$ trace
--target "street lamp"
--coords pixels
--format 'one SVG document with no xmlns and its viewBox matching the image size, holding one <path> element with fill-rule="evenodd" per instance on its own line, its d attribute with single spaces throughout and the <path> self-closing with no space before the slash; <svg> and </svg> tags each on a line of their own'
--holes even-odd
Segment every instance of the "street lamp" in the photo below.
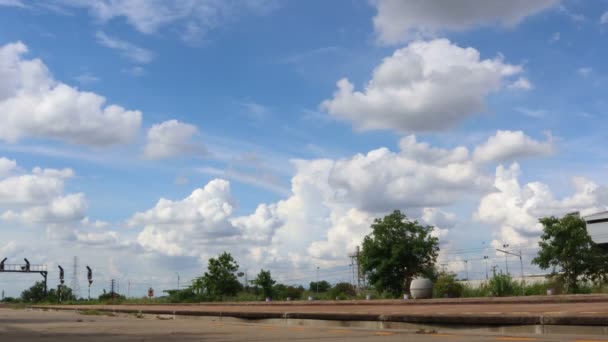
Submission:
<svg viewBox="0 0 608 342">
<path fill-rule="evenodd" d="M 507 254 L 509 253 L 505 253 L 505 262 L 506 274 L 509 274 L 507 258 L 508 257 Z M 506 250 L 509 246 L 509 244 L 503 244 L 503 248 Z"/>
<path fill-rule="evenodd" d="M 488 256 L 483 256 L 484 262 L 485 262 L 485 266 L 486 280 L 488 280 L 488 266 L 487 264 Z"/>
</svg>

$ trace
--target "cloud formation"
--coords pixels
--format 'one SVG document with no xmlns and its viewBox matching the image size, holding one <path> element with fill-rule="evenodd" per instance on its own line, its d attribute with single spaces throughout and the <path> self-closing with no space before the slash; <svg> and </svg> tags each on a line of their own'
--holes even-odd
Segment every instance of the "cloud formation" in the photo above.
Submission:
<svg viewBox="0 0 608 342">
<path fill-rule="evenodd" d="M 161 159 L 184 155 L 190 155 L 195 154 L 204 155 L 207 149 L 200 143 L 194 142 L 193 138 L 200 133 L 196 126 L 189 124 L 180 122 L 176 120 L 169 120 L 152 126 L 148 131 L 147 135 L 147 139 L 143 154 L 145 159 Z"/>
<path fill-rule="evenodd" d="M 374 69 L 372 77 L 363 90 L 356 90 L 354 85 L 346 78 L 339 80 L 333 97 L 323 102 L 320 107 L 336 118 L 352 122 L 356 129 L 363 130 L 388 129 L 406 132 L 433 131 L 445 130 L 484 110 L 484 101 L 486 96 L 502 89 L 511 77 L 522 72 L 522 66 L 505 63 L 501 55 L 491 59 L 481 59 L 479 52 L 473 48 L 462 48 L 444 38 L 430 41 L 419 41 L 397 50 Z"/>
<path fill-rule="evenodd" d="M 433 0 L 420 1 L 414 0 L 375 0 L 371 3 L 376 7 L 377 13 L 373 20 L 378 42 L 385 44 L 393 44 L 424 37 L 434 36 L 440 33 L 448 31 L 464 31 L 479 26 L 496 24 L 508 27 L 515 26 L 527 17 L 557 5 L 560 0 L 514 0 L 510 1 L 494 0 L 481 1 L 473 0 L 455 0 L 451 1 Z"/>
<path fill-rule="evenodd" d="M 40 59 L 24 59 L 23 55 L 28 52 L 26 45 L 20 42 L 0 46 L 0 128 L 0 140 L 14 143 L 26 137 L 60 140 L 71 143 L 94 146 L 104 146 L 128 143 L 134 138 L 138 131 L 142 120 L 141 112 L 127 110 L 120 106 L 106 103 L 106 98 L 91 92 L 85 92 L 55 80 L 46 66 Z"/>
</svg>

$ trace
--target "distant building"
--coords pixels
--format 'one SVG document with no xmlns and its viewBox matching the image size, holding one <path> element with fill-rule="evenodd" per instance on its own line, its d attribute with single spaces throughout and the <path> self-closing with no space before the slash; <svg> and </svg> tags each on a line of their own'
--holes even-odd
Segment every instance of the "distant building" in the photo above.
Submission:
<svg viewBox="0 0 608 342">
<path fill-rule="evenodd" d="M 608 251 L 608 211 L 601 212 L 583 217 L 586 222 L 587 231 L 590 236 L 594 242 L 600 246 L 604 250 Z"/>
</svg>

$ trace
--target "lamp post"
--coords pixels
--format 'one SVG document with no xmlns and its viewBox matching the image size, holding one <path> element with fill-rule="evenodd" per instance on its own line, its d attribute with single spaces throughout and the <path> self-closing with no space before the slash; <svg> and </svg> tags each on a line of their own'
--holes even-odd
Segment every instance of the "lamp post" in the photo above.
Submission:
<svg viewBox="0 0 608 342">
<path fill-rule="evenodd" d="M 507 258 L 508 256 L 506 255 L 510 253 L 505 252 L 505 262 L 506 274 L 509 274 Z M 509 244 L 503 244 L 503 248 L 506 250 L 509 246 Z"/>
<path fill-rule="evenodd" d="M 487 264 L 488 256 L 483 256 L 484 262 L 485 262 L 485 266 L 486 280 L 488 280 L 488 266 Z"/>
</svg>

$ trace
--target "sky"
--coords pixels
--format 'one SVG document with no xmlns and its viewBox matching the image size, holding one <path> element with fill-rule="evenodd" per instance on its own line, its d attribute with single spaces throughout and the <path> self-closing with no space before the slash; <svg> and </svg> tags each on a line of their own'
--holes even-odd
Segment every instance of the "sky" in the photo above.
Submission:
<svg viewBox="0 0 608 342">
<path fill-rule="evenodd" d="M 151 286 L 157 291 L 184 285 L 204 272 L 208 258 L 230 251 L 250 280 L 262 268 L 270 270 L 279 283 L 306 284 L 317 276 L 332 281 L 352 281 L 349 256 L 369 232 L 372 221 L 398 208 L 413 220 L 432 226 L 442 248 L 437 263 L 463 277 L 485 278 L 484 254 L 492 266 L 505 267 L 503 254 L 494 250 L 507 244 L 512 253 L 523 253 L 526 274 L 541 272 L 530 264 L 541 230 L 538 218 L 578 211 L 585 215 L 608 209 L 607 102 L 604 89 L 608 83 L 608 1 L 554 0 L 475 1 L 353 0 L 320 1 L 260 0 L 0 0 L 0 257 L 8 257 L 7 263 L 20 263 L 23 257 L 49 268 L 49 287 L 58 284 L 57 265 L 65 267 L 67 285 L 72 285 L 74 256 L 78 256 L 77 278 L 82 296 L 86 296 L 86 264 L 95 270 L 91 293 L 95 296 L 117 279 L 122 293 L 143 297 Z M 1 274 L 0 288 L 12 297 L 41 277 L 37 275 Z M 509 269 L 517 269 L 520 260 L 510 256 Z"/>
</svg>

